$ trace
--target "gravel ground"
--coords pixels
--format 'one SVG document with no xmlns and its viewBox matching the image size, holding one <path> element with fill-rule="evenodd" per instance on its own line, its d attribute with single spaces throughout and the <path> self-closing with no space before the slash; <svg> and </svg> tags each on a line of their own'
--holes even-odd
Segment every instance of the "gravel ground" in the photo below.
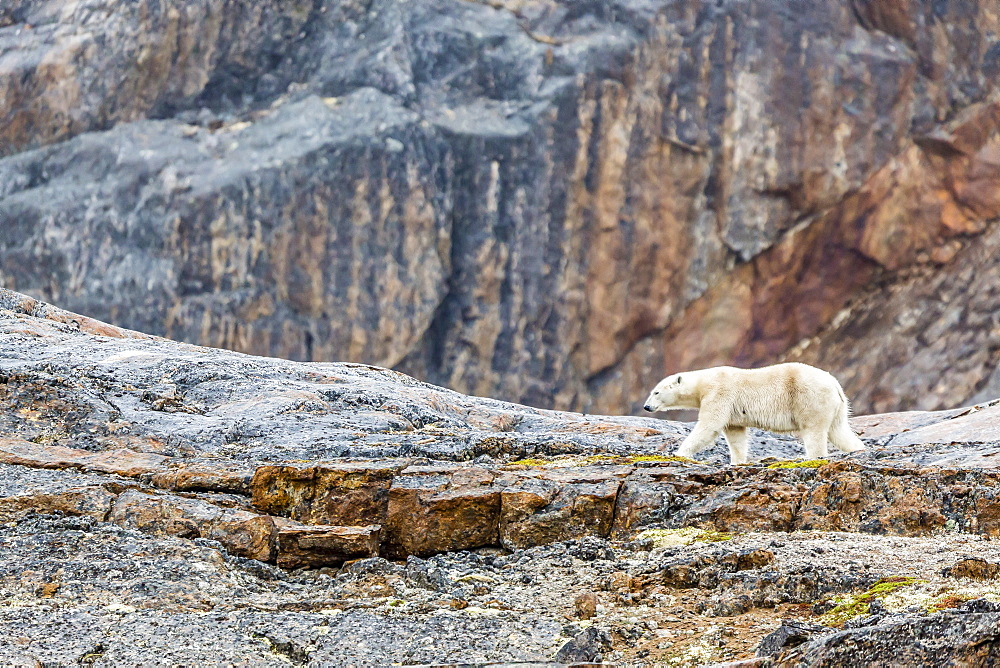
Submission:
<svg viewBox="0 0 1000 668">
<path fill-rule="evenodd" d="M 851 590 L 862 591 L 881 577 L 909 576 L 927 580 L 885 598 L 886 608 L 904 610 L 957 591 L 965 597 L 994 596 L 992 584 L 942 577 L 941 571 L 967 555 L 1000 562 L 1000 545 L 968 535 L 905 538 L 836 533 L 746 534 L 727 541 L 651 549 L 647 540 L 623 545 L 590 538 L 509 553 L 493 550 L 453 553 L 399 562 L 368 558 L 337 569 L 288 572 L 254 561 L 229 557 L 210 541 L 156 537 L 83 518 L 36 516 L 0 526 L 0 631 L 9 641 L 0 647 L 0 663 L 15 665 L 87 663 L 94 665 L 289 665 L 312 661 L 334 666 L 405 663 L 544 661 L 573 656 L 607 660 L 691 665 L 752 655 L 757 643 L 787 616 L 816 621 L 812 603 Z M 769 562 L 734 571 L 725 562 L 747 554 L 763 555 Z M 679 581 L 693 572 L 698 580 L 693 587 Z M 586 610 L 588 597 L 593 605 L 591 618 Z"/>
</svg>

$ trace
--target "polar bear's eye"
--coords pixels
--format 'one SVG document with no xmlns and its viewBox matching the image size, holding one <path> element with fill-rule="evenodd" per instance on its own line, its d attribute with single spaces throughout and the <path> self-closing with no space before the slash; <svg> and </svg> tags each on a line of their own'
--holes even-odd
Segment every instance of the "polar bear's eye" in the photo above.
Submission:
<svg viewBox="0 0 1000 668">
<path fill-rule="evenodd" d="M 680 376 L 678 376 L 676 380 L 676 384 L 681 384 L 682 380 Z"/>
</svg>

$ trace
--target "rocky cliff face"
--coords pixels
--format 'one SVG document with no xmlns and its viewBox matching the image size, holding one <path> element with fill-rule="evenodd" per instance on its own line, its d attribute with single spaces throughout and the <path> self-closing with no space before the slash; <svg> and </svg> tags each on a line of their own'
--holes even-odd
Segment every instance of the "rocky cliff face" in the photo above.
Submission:
<svg viewBox="0 0 1000 668">
<path fill-rule="evenodd" d="M 0 662 L 15 665 L 54 663 L 129 664 L 346 665 L 595 660 L 692 666 L 733 659 L 745 666 L 855 666 L 892 654 L 911 664 L 989 666 L 1000 644 L 1000 547 L 1000 459 L 996 439 L 1000 402 L 947 411 L 894 413 L 854 419 L 868 449 L 829 461 L 788 461 L 803 454 L 795 440 L 753 432 L 750 465 L 731 467 L 720 443 L 695 461 L 668 456 L 691 425 L 643 418 L 582 415 L 470 397 L 376 366 L 285 361 L 180 343 L 119 328 L 0 288 L 0 597 Z"/>
<path fill-rule="evenodd" d="M 757 364 L 785 357 L 817 360 L 844 378 L 861 411 L 951 406 L 995 388 L 998 346 L 991 293 L 979 288 L 996 252 L 990 222 L 1000 214 L 1000 41 L 1000 16 L 993 2 L 799 2 L 670 2 L 665 0 L 600 2 L 427 0 L 339 2 L 14 0 L 0 15 L 0 283 L 125 326 L 207 345 L 301 360 L 349 360 L 389 366 L 455 389 L 548 407 L 620 413 L 637 408 L 651 382 L 674 369 L 724 362 Z M 918 315 L 913 298 L 933 306 Z"/>
</svg>

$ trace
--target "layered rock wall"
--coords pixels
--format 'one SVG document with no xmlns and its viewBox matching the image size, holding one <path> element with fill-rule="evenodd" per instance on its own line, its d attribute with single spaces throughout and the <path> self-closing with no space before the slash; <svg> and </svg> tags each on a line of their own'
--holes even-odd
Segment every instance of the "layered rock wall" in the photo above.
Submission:
<svg viewBox="0 0 1000 668">
<path fill-rule="evenodd" d="M 979 320 L 959 318 L 953 327 L 985 349 L 969 364 L 961 346 L 912 343 L 887 374 L 885 364 L 843 352 L 842 309 L 857 301 L 851 322 L 882 312 L 889 298 L 876 287 L 905 285 L 912 267 L 943 276 L 993 248 L 982 234 L 997 215 L 997 90 L 1000 79 L 1000 17 L 993 2 L 800 3 L 790 12 L 785 2 L 475 2 L 455 0 L 286 3 L 179 0 L 144 2 L 18 0 L 0 12 L 0 256 L 0 283 L 121 325 L 208 345 L 295 359 L 360 361 L 388 366 L 455 389 L 556 408 L 618 413 L 637 409 L 648 385 L 674 369 L 724 362 L 756 364 L 802 355 L 803 344 L 818 335 L 809 354 L 843 377 L 860 410 L 954 405 L 982 391 L 997 363 L 995 343 Z M 913 379 L 931 361 L 949 381 L 930 394 Z M 869 350 L 908 334 L 868 328 Z M 949 312 L 982 309 L 961 292 Z M 873 391 L 867 379 L 878 377 L 888 385 Z"/>
</svg>

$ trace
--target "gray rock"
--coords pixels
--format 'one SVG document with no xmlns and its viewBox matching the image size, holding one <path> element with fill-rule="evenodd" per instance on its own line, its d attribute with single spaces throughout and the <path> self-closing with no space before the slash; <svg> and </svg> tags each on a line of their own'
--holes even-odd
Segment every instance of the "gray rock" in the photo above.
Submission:
<svg viewBox="0 0 1000 668">
<path fill-rule="evenodd" d="M 603 652 L 610 648 L 611 642 L 610 638 L 606 632 L 594 627 L 589 627 L 576 635 L 559 649 L 555 656 L 555 661 L 562 663 L 593 662 L 599 662 Z"/>
<path fill-rule="evenodd" d="M 950 665 L 989 666 L 1000 652 L 1000 615 L 993 613 L 942 613 L 933 615 L 842 631 L 807 642 L 794 649 L 783 652 L 773 658 L 772 666 L 801 666 L 843 667 L 885 661 L 888 656 L 898 665 Z"/>
</svg>

